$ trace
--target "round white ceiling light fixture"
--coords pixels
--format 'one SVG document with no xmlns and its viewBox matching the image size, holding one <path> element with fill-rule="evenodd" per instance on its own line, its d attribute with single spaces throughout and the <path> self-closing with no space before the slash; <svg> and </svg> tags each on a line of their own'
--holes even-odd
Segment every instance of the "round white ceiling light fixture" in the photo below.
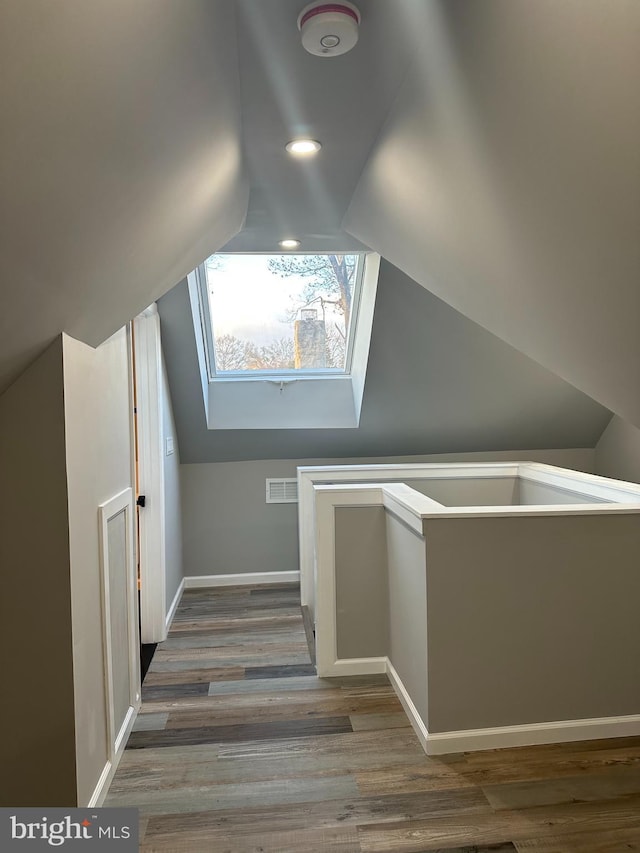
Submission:
<svg viewBox="0 0 640 853">
<path fill-rule="evenodd" d="M 315 140 L 304 138 L 291 140 L 285 147 L 287 152 L 295 156 L 302 157 L 312 156 L 318 152 L 321 148 L 321 143 Z"/>
<path fill-rule="evenodd" d="M 279 246 L 283 249 L 288 250 L 297 249 L 300 245 L 300 241 L 296 239 L 284 239 L 279 242 Z"/>
<path fill-rule="evenodd" d="M 298 28 L 301 32 L 303 47 L 311 54 L 322 57 L 330 57 L 344 54 L 353 48 L 357 42 L 360 22 L 361 18 L 359 10 L 352 3 L 344 1 L 333 3 L 328 3 L 317 0 L 303 8 L 298 18 Z"/>
</svg>

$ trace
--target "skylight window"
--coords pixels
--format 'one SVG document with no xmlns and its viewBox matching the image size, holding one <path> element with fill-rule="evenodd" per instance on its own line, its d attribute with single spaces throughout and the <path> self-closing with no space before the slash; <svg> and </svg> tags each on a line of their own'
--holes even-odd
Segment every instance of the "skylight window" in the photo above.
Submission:
<svg viewBox="0 0 640 853">
<path fill-rule="evenodd" d="M 209 429 L 291 429 L 356 428 L 359 424 L 373 320 L 380 256 L 372 252 L 343 254 L 215 254 L 187 276 L 206 422 Z"/>
<path fill-rule="evenodd" d="M 342 374 L 349 371 L 365 256 L 358 254 L 221 254 L 212 255 L 200 269 L 201 287 L 205 290 L 209 317 L 210 372 L 212 377 L 265 376 L 270 374 L 296 376 Z"/>
</svg>

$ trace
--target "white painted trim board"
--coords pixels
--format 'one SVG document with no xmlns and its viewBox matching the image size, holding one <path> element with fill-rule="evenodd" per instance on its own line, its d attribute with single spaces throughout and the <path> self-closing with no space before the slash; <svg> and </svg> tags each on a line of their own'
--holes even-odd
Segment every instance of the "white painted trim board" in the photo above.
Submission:
<svg viewBox="0 0 640 853">
<path fill-rule="evenodd" d="M 193 576 L 184 576 L 184 589 L 232 586 L 246 586 L 268 584 L 281 584 L 298 583 L 300 579 L 300 571 L 286 571 L 280 572 L 246 573 L 213 575 Z"/>
<path fill-rule="evenodd" d="M 185 578 L 182 578 L 178 588 L 167 613 L 165 623 L 166 631 L 168 632 L 183 594 L 185 587 Z"/>
<path fill-rule="evenodd" d="M 139 702 L 136 707 L 130 707 L 124 723 L 118 736 L 119 748 L 111 760 L 107 760 L 93 793 L 87 805 L 88 808 L 101 807 L 105 799 L 112 781 L 125 750 L 126 743 L 135 723 L 138 714 L 139 706 Z"/>
<path fill-rule="evenodd" d="M 426 751 L 428 755 L 436 755 L 511 747 L 516 747 L 622 737 L 635 737 L 640 735 L 640 715 L 628 715 L 630 716 L 558 721 L 453 732 L 427 734 Z"/>
</svg>

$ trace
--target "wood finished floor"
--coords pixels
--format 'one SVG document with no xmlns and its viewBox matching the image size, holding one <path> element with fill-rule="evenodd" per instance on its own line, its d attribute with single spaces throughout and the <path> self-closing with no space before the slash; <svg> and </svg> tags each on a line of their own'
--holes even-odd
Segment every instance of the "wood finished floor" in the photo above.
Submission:
<svg viewBox="0 0 640 853">
<path fill-rule="evenodd" d="M 620 853 L 640 850 L 640 738 L 609 740 L 471 753 L 435 758 L 426 757 L 385 677 L 322 680 L 314 676 L 295 586 L 186 591 L 166 642 L 159 646 L 143 686 L 143 707 L 104 805 L 140 808 L 142 851 L 188 851 L 192 853 L 323 853 L 421 853 Z"/>
</svg>

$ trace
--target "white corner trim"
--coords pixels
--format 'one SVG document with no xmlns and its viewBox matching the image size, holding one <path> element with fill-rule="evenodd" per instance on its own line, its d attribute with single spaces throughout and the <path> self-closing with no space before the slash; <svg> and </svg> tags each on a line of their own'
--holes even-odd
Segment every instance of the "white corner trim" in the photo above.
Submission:
<svg viewBox="0 0 640 853">
<path fill-rule="evenodd" d="M 427 754 L 431 754 L 428 749 L 429 735 L 425 724 L 403 683 L 397 671 L 389 659 L 387 657 L 387 673 L 392 686 L 398 697 L 417 736 L 423 748 Z"/>
<path fill-rule="evenodd" d="M 130 707 L 117 738 L 118 745 L 118 749 L 112 760 L 107 760 L 93 793 L 87 805 L 88 808 L 98 807 L 102 806 L 107 794 L 110 785 L 116 772 L 124 751 L 129 736 L 133 728 L 139 709 L 139 702 L 136 707 Z"/>
<path fill-rule="evenodd" d="M 286 584 L 300 582 L 300 571 L 285 571 L 280 572 L 246 573 L 196 576 L 185 576 L 184 581 L 184 589 L 232 586 L 237 586 L 269 584 Z"/>
<path fill-rule="evenodd" d="M 452 753 L 492 749 L 621 737 L 634 737 L 640 735 L 640 714 L 621 717 L 611 717 L 539 723 L 501 727 L 427 734 L 425 751 L 430 755 L 438 755 Z"/>
<path fill-rule="evenodd" d="M 165 625 L 167 632 L 168 632 L 178 606 L 185 588 L 185 579 L 183 578 L 180 583 L 166 616 Z"/>
<path fill-rule="evenodd" d="M 120 729 L 115 740 L 115 748 L 116 754 L 120 756 L 126 744 L 128 735 L 131 731 L 137 715 L 137 710 L 134 706 L 130 706 Z"/>
<path fill-rule="evenodd" d="M 103 802 L 111 780 L 113 778 L 114 772 L 113 766 L 111 761 L 107 760 L 93 793 L 87 804 L 88 808 L 96 807 Z"/>
<path fill-rule="evenodd" d="M 387 670 L 387 657 L 379 657 L 344 659 L 335 660 L 331 665 L 323 667 L 318 666 L 318 677 L 337 677 L 357 675 L 386 674 Z"/>
</svg>

